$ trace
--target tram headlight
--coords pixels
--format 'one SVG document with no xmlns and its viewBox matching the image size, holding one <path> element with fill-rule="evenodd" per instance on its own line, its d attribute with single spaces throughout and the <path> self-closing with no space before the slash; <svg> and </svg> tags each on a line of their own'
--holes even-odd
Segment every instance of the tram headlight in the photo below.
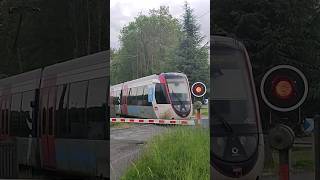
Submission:
<svg viewBox="0 0 320 180">
<path fill-rule="evenodd" d="M 177 111 L 187 113 L 185 112 L 189 112 L 191 108 L 191 105 L 190 104 L 186 104 L 180 105 L 182 104 L 176 104 L 178 105 L 174 105 L 174 107 Z"/>
</svg>

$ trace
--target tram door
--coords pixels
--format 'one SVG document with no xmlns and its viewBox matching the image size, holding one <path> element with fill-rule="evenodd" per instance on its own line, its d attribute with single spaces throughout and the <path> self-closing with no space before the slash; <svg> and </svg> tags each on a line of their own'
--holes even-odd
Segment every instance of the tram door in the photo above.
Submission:
<svg viewBox="0 0 320 180">
<path fill-rule="evenodd" d="M 124 87 L 122 91 L 122 95 L 121 108 L 121 113 L 127 115 L 128 115 L 128 110 L 127 103 L 128 93 L 129 95 L 128 90 L 128 86 L 126 85 L 124 85 Z"/>
<path fill-rule="evenodd" d="M 41 153 L 42 165 L 44 168 L 53 169 L 56 167 L 55 162 L 56 164 L 55 147 L 54 124 L 55 126 L 54 119 L 54 110 L 56 91 L 56 87 L 51 87 L 53 88 L 47 88 L 43 89 L 41 97 L 41 112 L 40 110 L 41 124 L 40 128 L 41 136 Z"/>
<path fill-rule="evenodd" d="M 7 137 L 9 133 L 9 118 L 10 100 L 11 102 L 10 97 L 7 96 L 6 98 L 5 96 L 0 99 L 0 139 Z"/>
</svg>

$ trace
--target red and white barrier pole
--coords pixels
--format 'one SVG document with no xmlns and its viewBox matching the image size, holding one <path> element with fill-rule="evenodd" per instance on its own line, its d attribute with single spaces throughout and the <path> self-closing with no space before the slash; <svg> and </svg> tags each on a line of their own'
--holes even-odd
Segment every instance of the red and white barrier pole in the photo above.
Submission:
<svg viewBox="0 0 320 180">
<path fill-rule="evenodd" d="M 288 180 L 290 179 L 289 168 L 289 149 L 284 149 L 286 150 L 280 150 L 279 153 L 279 180 Z"/>
<path fill-rule="evenodd" d="M 110 122 L 116 123 L 114 122 L 131 123 L 135 123 L 152 124 L 167 124 L 184 125 L 195 125 L 195 124 L 194 120 L 182 119 L 184 120 L 175 120 L 155 119 L 143 119 L 125 118 L 110 118 Z"/>
</svg>

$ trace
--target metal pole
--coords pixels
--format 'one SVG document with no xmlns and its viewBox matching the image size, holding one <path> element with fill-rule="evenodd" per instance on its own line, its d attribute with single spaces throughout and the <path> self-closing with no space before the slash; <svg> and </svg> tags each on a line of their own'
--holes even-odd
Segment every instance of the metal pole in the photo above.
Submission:
<svg viewBox="0 0 320 180">
<path fill-rule="evenodd" d="M 319 155 L 320 149 L 320 114 L 316 114 L 314 118 L 314 146 L 315 164 L 315 179 L 320 179 L 320 153 Z"/>
<path fill-rule="evenodd" d="M 289 149 L 284 149 L 286 150 L 280 150 L 279 153 L 279 180 L 288 180 L 290 179 L 289 172 Z"/>
<path fill-rule="evenodd" d="M 200 123 L 201 117 L 200 109 L 197 109 L 196 117 L 197 121 L 197 127 L 200 127 Z"/>
</svg>

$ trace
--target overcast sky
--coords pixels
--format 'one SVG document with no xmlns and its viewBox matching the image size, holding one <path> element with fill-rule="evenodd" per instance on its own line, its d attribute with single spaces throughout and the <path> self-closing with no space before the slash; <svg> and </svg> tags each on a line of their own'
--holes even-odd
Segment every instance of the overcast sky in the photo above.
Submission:
<svg viewBox="0 0 320 180">
<path fill-rule="evenodd" d="M 177 18 L 181 21 L 184 10 L 183 7 L 185 0 L 111 0 L 110 3 L 110 38 L 110 47 L 118 49 L 120 45 L 119 40 L 119 34 L 121 29 L 130 22 L 134 20 L 140 11 L 144 14 L 148 14 L 148 10 L 153 8 L 158 9 L 162 5 L 169 6 L 169 10 L 173 17 Z M 198 18 L 198 23 L 200 24 L 200 28 L 201 34 L 205 36 L 207 41 L 209 42 L 210 34 L 210 0 L 187 0 L 190 6 L 194 11 L 195 16 Z"/>
</svg>

